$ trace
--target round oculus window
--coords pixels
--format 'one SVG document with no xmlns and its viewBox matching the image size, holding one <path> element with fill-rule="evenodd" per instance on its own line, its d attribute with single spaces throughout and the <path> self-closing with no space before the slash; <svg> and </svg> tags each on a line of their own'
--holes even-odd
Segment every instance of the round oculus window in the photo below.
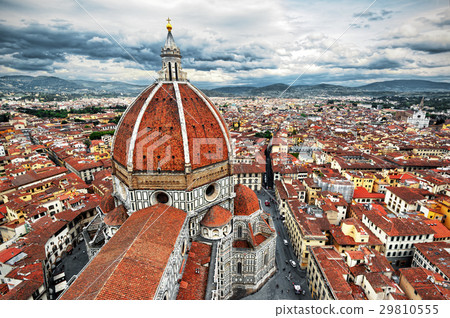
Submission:
<svg viewBox="0 0 450 318">
<path fill-rule="evenodd" d="M 159 192 L 154 193 L 152 197 L 152 204 L 161 203 L 170 205 L 170 197 L 167 193 L 162 191 L 157 191 Z"/>
<path fill-rule="evenodd" d="M 215 183 L 214 184 L 210 184 L 205 190 L 205 197 L 207 201 L 211 201 L 215 199 L 216 199 L 220 192 L 219 184 Z"/>
</svg>

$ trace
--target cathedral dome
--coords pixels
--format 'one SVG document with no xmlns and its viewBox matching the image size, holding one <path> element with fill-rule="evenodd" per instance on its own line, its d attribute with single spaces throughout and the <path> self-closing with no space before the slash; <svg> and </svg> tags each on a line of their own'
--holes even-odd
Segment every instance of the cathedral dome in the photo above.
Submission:
<svg viewBox="0 0 450 318">
<path fill-rule="evenodd" d="M 248 216 L 252 214 L 260 209 L 259 205 L 259 201 L 255 192 L 248 187 L 241 184 L 235 185 L 235 190 L 236 196 L 234 200 L 234 215 Z"/>
<path fill-rule="evenodd" d="M 105 224 L 109 226 L 120 226 L 125 223 L 125 222 L 128 217 L 128 215 L 124 206 L 120 205 L 114 209 L 109 213 L 105 216 L 104 221 Z"/>
<path fill-rule="evenodd" d="M 182 71 L 180 51 L 176 45 L 171 32 L 171 28 L 168 28 L 168 36 L 161 53 L 163 67 L 156 82 L 146 88 L 125 111 L 117 127 L 112 148 L 113 154 L 113 162 L 129 173 L 174 173 L 178 172 L 189 173 L 197 169 L 223 162 L 228 161 L 231 154 L 231 145 L 227 126 L 223 118 L 212 102 L 198 89 L 186 79 L 186 73 Z"/>
<path fill-rule="evenodd" d="M 123 115 L 116 132 L 113 148 L 113 159 L 129 171 L 149 171 L 154 172 L 169 171 L 185 171 L 189 166 L 193 170 L 220 162 L 227 161 L 229 157 L 230 142 L 226 124 L 219 112 L 204 94 L 188 82 L 170 82 L 160 81 L 146 88 Z"/>
<path fill-rule="evenodd" d="M 228 210 L 224 208 L 219 205 L 217 205 L 210 208 L 203 218 L 200 225 L 211 228 L 216 228 L 221 227 L 224 225 L 228 224 L 232 218 L 232 213 Z"/>
<path fill-rule="evenodd" d="M 104 195 L 99 205 L 100 208 L 104 214 L 106 214 L 113 210 L 115 208 L 115 204 L 114 199 L 112 195 L 110 190 L 107 190 Z"/>
</svg>

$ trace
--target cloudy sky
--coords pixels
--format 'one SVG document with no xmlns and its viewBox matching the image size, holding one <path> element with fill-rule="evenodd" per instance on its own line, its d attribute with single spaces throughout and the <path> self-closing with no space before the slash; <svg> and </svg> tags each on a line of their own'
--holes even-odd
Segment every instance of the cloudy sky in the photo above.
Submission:
<svg viewBox="0 0 450 318">
<path fill-rule="evenodd" d="M 94 0 L 0 0 L 0 75 L 47 75 L 70 79 L 80 79 L 102 81 L 120 81 L 139 84 L 150 84 L 160 67 L 160 51 L 167 34 L 165 26 L 167 17 L 172 19 L 173 35 L 183 55 L 182 64 L 192 82 L 204 88 L 233 85 L 261 86 L 279 82 L 289 84 L 296 80 L 295 85 L 325 83 L 355 86 L 377 81 L 397 79 L 421 79 L 450 82 L 450 0 L 368 0 L 340 1 L 212 0 Z"/>
</svg>

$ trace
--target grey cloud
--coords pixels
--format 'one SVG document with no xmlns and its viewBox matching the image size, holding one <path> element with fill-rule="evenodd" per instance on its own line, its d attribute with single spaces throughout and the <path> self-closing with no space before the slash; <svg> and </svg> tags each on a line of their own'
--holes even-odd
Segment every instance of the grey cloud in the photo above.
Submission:
<svg viewBox="0 0 450 318">
<path fill-rule="evenodd" d="M 369 11 L 356 13 L 352 16 L 356 18 L 359 17 L 365 19 L 369 21 L 379 21 L 389 19 L 391 18 L 394 11 L 390 10 L 386 10 L 384 9 L 378 12 Z"/>
<path fill-rule="evenodd" d="M 144 42 L 129 46 L 124 43 L 120 43 L 125 47 L 126 51 L 106 35 L 99 32 L 83 32 L 75 30 L 73 26 L 63 20 L 52 20 L 55 24 L 48 26 L 34 23 L 21 27 L 10 27 L 0 24 L 0 55 L 0 64 L 7 65 L 18 70 L 39 70 L 39 67 L 47 71 L 52 68 L 53 62 L 65 62 L 70 55 L 81 56 L 91 60 L 120 62 L 127 61 L 137 61 L 138 64 L 131 63 L 128 67 L 158 70 L 160 66 L 160 50 L 164 40 L 156 43 Z M 207 71 L 222 68 L 230 71 L 247 70 L 258 68 L 270 68 L 275 66 L 269 62 L 272 57 L 270 53 L 272 48 L 257 44 L 248 44 L 241 47 L 229 49 L 221 44 L 214 41 L 205 44 L 200 47 L 189 43 L 190 37 L 189 35 L 182 40 L 181 51 L 184 58 L 183 63 L 184 67 Z M 5 55 L 11 57 L 6 60 Z"/>
<path fill-rule="evenodd" d="M 433 54 L 441 53 L 450 52 L 450 43 L 440 42 L 442 43 L 440 43 L 419 42 L 415 43 L 411 43 L 404 45 L 406 46 L 412 49 L 412 50 L 421 51 Z"/>
<path fill-rule="evenodd" d="M 228 71 L 238 71 L 251 70 L 257 68 L 275 68 L 276 66 L 271 60 L 273 57 L 273 52 L 272 48 L 258 44 L 248 44 L 243 46 L 230 48 L 226 47 L 221 47 L 211 42 L 200 48 L 191 46 L 182 47 L 182 54 L 184 58 L 183 63 L 184 67 L 189 68 L 206 71 L 220 69 L 225 69 Z"/>
<path fill-rule="evenodd" d="M 8 27 L 0 24 L 0 51 L 2 55 L 8 54 L 12 56 L 13 60 L 0 57 L 0 64 L 7 65 L 5 64 L 14 63 L 8 66 L 21 70 L 38 69 L 42 64 L 43 70 L 48 70 L 51 61 L 56 62 L 66 61 L 67 56 L 72 55 L 85 56 L 89 59 L 95 59 L 102 60 L 115 59 L 116 61 L 131 60 L 135 59 L 146 68 L 154 68 L 159 67 L 159 57 L 160 43 L 143 43 L 138 46 L 125 47 L 129 54 L 103 34 L 94 32 L 81 32 L 74 30 L 71 25 L 62 21 L 58 21 L 59 25 L 45 26 L 35 23 L 22 27 Z M 41 60 L 43 61 L 40 63 L 36 61 Z M 30 64 L 29 68 L 26 63 Z"/>
<path fill-rule="evenodd" d="M 323 66 L 336 68 L 347 69 L 375 70 L 390 69 L 394 69 L 403 66 L 403 63 L 384 57 L 373 57 L 368 59 L 367 63 L 348 63 L 351 62 L 347 60 L 343 60 L 342 63 L 336 62 L 328 62 L 316 63 Z M 407 60 L 409 61 L 404 62 L 411 62 L 411 60 Z"/>
<path fill-rule="evenodd" d="M 367 65 L 367 69 L 373 69 L 377 70 L 384 69 L 393 69 L 401 67 L 402 65 L 400 62 L 388 59 L 389 58 L 379 58 L 381 59 L 377 59 L 371 62 Z"/>
</svg>

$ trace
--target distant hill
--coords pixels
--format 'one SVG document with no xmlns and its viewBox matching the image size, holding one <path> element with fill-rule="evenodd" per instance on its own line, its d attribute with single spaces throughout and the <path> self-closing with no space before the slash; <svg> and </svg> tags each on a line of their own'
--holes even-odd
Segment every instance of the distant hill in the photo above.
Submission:
<svg viewBox="0 0 450 318">
<path fill-rule="evenodd" d="M 440 82 L 435 82 L 423 80 L 394 80 L 392 81 L 377 82 L 361 86 L 358 87 L 363 90 L 380 91 L 385 91 L 408 92 L 412 92 L 435 91 L 450 91 L 450 83 Z"/>
<path fill-rule="evenodd" d="M 277 97 L 283 92 L 283 97 L 291 98 L 296 97 L 336 96 L 357 95 L 377 95 L 397 93 L 409 93 L 413 94 L 429 92 L 439 92 L 450 93 L 450 83 L 421 80 L 393 80 L 373 83 L 357 87 L 350 87 L 328 84 L 287 86 L 289 85 L 278 83 L 262 87 L 242 86 L 229 86 L 203 90 L 208 96 L 253 97 L 260 96 Z M 5 93 L 13 92 L 16 93 L 56 93 L 79 94 L 99 94 L 135 96 L 141 92 L 146 86 L 140 85 L 135 85 L 122 82 L 102 82 L 79 80 L 65 80 L 57 77 L 45 76 L 4 76 L 0 78 L 0 92 Z"/>
<path fill-rule="evenodd" d="M 283 97 L 293 97 L 328 96 L 365 95 L 379 95 L 396 92 L 397 93 L 412 93 L 441 92 L 450 93 L 450 83 L 440 82 L 436 82 L 421 80 L 396 80 L 390 81 L 377 82 L 357 87 L 349 87 L 322 83 L 317 85 L 299 85 L 290 87 L 284 84 L 274 84 L 262 87 L 228 87 L 211 89 L 208 92 L 210 96 L 261 96 L 276 97 L 283 93 Z"/>
<path fill-rule="evenodd" d="M 4 76 L 0 78 L 0 92 L 31 93 L 58 93 L 81 94 L 87 93 L 102 94 L 116 94 L 135 95 L 142 91 L 146 86 L 135 85 L 121 82 L 101 82 L 78 80 L 65 80 L 57 77 L 43 76 L 31 77 L 33 76 Z"/>
</svg>

